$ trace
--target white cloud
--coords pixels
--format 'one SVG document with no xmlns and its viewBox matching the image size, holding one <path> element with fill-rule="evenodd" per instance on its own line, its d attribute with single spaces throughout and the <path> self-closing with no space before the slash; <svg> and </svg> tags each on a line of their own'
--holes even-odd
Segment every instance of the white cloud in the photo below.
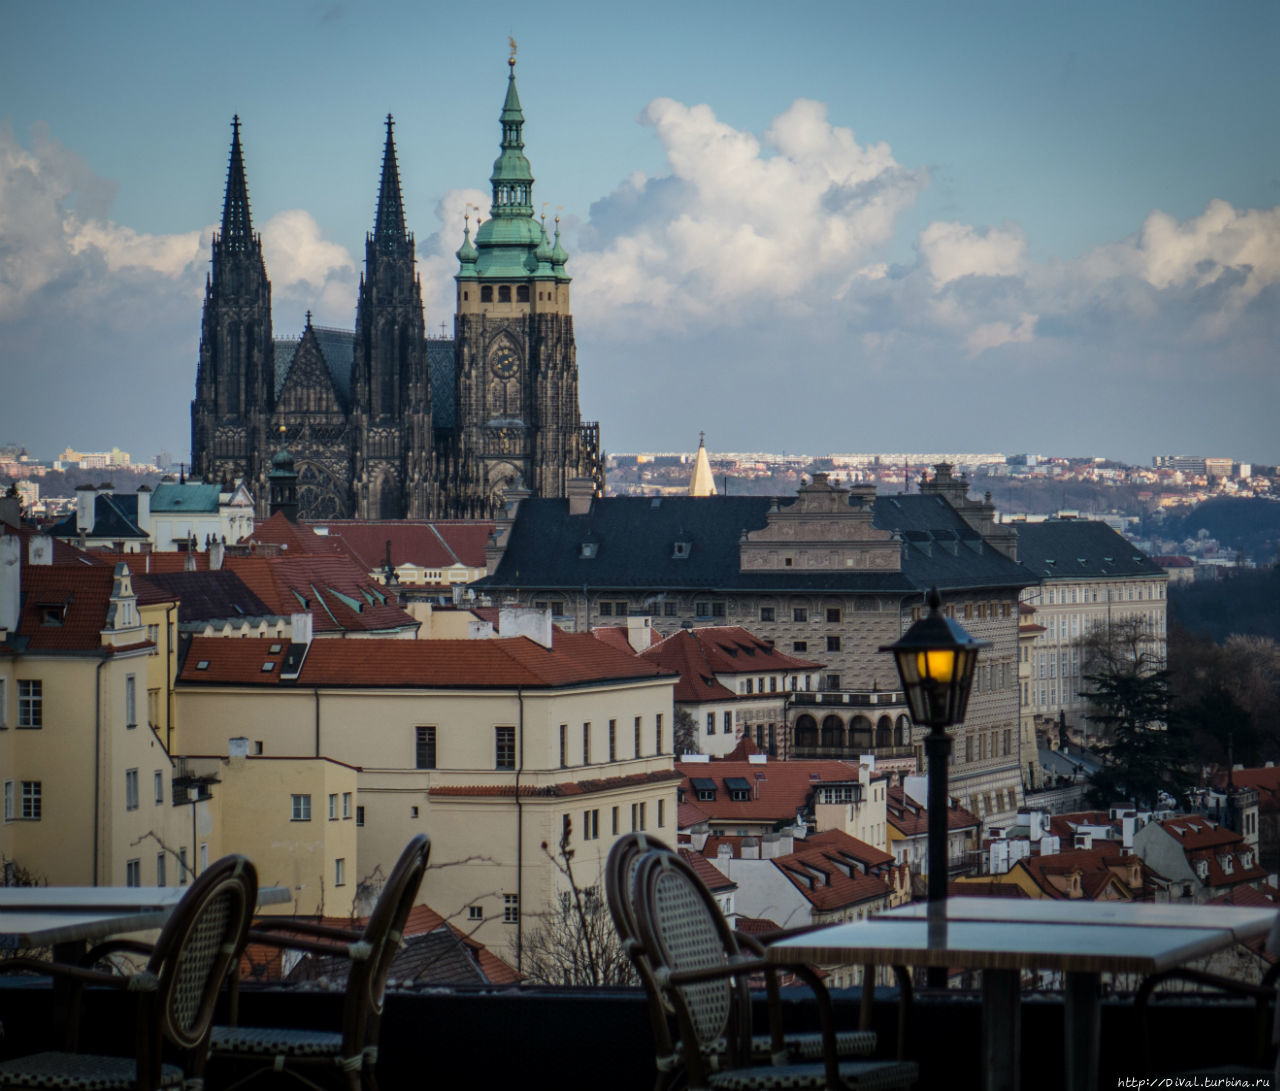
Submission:
<svg viewBox="0 0 1280 1091">
<path fill-rule="evenodd" d="M 1005 344 L 1030 342 L 1034 337 L 1036 316 L 1027 314 L 1020 317 L 1016 325 L 1003 321 L 986 323 L 976 327 L 965 337 L 965 344 L 970 358 L 985 351 Z"/>
<path fill-rule="evenodd" d="M 576 306 L 586 317 L 630 306 L 639 321 L 677 327 L 692 318 L 731 322 L 779 304 L 784 312 L 819 307 L 846 289 L 868 256 L 890 239 L 898 214 L 911 203 L 925 182 L 924 172 L 906 170 L 896 163 L 887 145 L 859 146 L 851 130 L 830 125 L 824 104 L 800 99 L 775 119 L 762 140 L 719 121 L 708 105 L 687 106 L 669 99 L 656 99 L 643 112 L 640 121 L 653 127 L 666 155 L 671 173 L 654 179 L 634 174 L 592 210 L 592 223 L 584 233 L 587 248 L 575 256 Z"/>
<path fill-rule="evenodd" d="M 1018 228 L 980 230 L 966 224 L 935 222 L 926 227 L 919 235 L 919 250 L 935 286 L 939 288 L 966 276 L 1013 276 L 1022 271 L 1026 241 Z"/>
</svg>

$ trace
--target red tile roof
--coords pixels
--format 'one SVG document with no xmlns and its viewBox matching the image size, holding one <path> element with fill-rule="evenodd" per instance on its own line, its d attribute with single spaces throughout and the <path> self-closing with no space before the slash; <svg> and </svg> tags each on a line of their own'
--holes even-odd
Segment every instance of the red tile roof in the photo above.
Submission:
<svg viewBox="0 0 1280 1091">
<path fill-rule="evenodd" d="M 726 876 L 700 852 L 687 848 L 677 848 L 678 853 L 692 868 L 708 889 L 714 893 L 737 889 L 738 884 Z"/>
<path fill-rule="evenodd" d="M 315 634 L 347 632 L 392 632 L 418 628 L 418 623 L 350 557 L 339 554 L 294 553 L 273 557 L 226 557 L 225 568 L 236 573 L 249 589 L 276 615 L 285 616 L 300 612 L 311 612 Z"/>
<path fill-rule="evenodd" d="M 1280 810 L 1280 766 L 1246 769 L 1235 769 L 1232 774 L 1233 783 L 1238 788 L 1251 788 L 1259 791 L 1259 812 L 1272 813 Z M 1219 772 L 1214 778 L 1214 785 L 1220 790 L 1225 789 L 1227 777 L 1225 772 Z"/>
<path fill-rule="evenodd" d="M 1086 811 L 1073 813 L 1047 816 L 1049 829 L 1052 834 L 1065 839 L 1073 839 L 1079 826 L 1109 827 L 1113 824 L 1108 811 Z"/>
<path fill-rule="evenodd" d="M 791 882 L 817 911 L 832 911 L 875 899 L 886 899 L 891 892 L 890 887 L 880 878 L 867 874 L 858 867 L 858 858 L 846 845 L 852 841 L 866 849 L 872 848 L 839 831 L 828 831 L 819 843 L 812 837 L 803 842 L 804 847 L 788 855 L 774 858 L 772 862 Z"/>
<path fill-rule="evenodd" d="M 1149 897 L 1154 888 L 1153 873 L 1137 855 L 1122 855 L 1115 847 L 1074 850 L 1054 854 L 1023 857 L 1015 866 L 1023 868 L 1033 881 L 1050 899 L 1070 900 L 1066 878 L 1076 873 L 1080 874 L 1082 898 L 1095 900 L 1109 891 L 1113 896 L 1140 900 Z M 1129 873 L 1135 866 L 1138 870 L 1139 883 L 1130 884 Z"/>
<path fill-rule="evenodd" d="M 552 688 L 637 679 L 669 677 L 637 657 L 618 652 L 588 635 L 554 631 L 551 650 L 526 637 L 467 640 L 412 640 L 406 639 L 314 640 L 307 651 L 297 683 L 302 686 L 383 687 L 439 689 L 476 688 Z M 264 672 L 261 665 L 274 657 L 262 649 L 278 642 L 267 640 L 227 640 L 220 638 L 194 638 L 180 677 L 185 682 L 232 682 L 240 684 L 275 684 L 280 668 Z M 203 672 L 195 669 L 201 659 L 210 664 Z M 274 658 L 282 659 L 288 646 L 286 642 Z"/>
<path fill-rule="evenodd" d="M 509 965 L 486 947 L 448 921 L 436 911 L 425 905 L 418 905 L 411 910 L 401 934 L 406 940 L 434 932 L 446 926 L 466 948 L 473 961 L 491 984 L 515 984 L 521 980 L 519 974 Z M 283 976 L 282 949 L 271 945 L 250 943 L 242 956 L 239 969 L 241 980 L 280 980 Z M 337 928 L 362 929 L 368 918 L 318 917 L 304 917 L 307 921 Z M 283 919 L 272 915 L 272 921 Z"/>
<path fill-rule="evenodd" d="M 886 793 L 887 821 L 905 837 L 927 836 L 928 819 L 927 810 L 906 796 L 901 785 L 888 787 Z M 979 827 L 981 819 L 955 802 L 953 798 L 947 821 L 948 830 L 952 831 Z"/>
<path fill-rule="evenodd" d="M 687 829 L 692 826 L 708 821 L 708 815 L 694 804 L 687 802 L 679 802 L 677 810 L 677 829 Z"/>
<path fill-rule="evenodd" d="M 0 536 L 15 536 L 21 539 L 19 564 L 24 571 L 30 564 L 30 544 L 33 539 L 41 537 L 49 538 L 52 543 L 52 549 L 50 558 L 53 565 L 105 566 L 111 569 L 118 560 L 124 559 L 124 554 L 82 550 L 61 539 L 53 538 L 49 535 L 28 527 L 14 527 L 0 523 Z M 129 557 L 137 556 L 130 553 Z"/>
<path fill-rule="evenodd" d="M 173 551 L 130 554 L 128 556 L 131 570 L 144 575 L 151 573 L 168 574 L 186 571 L 190 568 L 197 571 L 209 571 L 209 552 L 196 552 L 190 553 Z"/>
<path fill-rule="evenodd" d="M 1257 854 L 1247 845 L 1242 836 L 1200 815 L 1188 815 L 1163 820 L 1158 824 L 1181 847 L 1188 862 L 1207 887 L 1223 887 L 1264 880 L 1268 873 L 1258 863 Z M 1251 866 L 1245 866 L 1244 860 L 1246 854 L 1252 859 Z M 1205 875 L 1201 878 L 1199 867 L 1204 864 Z M 1223 864 L 1230 861 L 1230 872 Z"/>
<path fill-rule="evenodd" d="M 590 632 L 596 638 L 620 650 L 636 654 L 630 643 L 627 626 L 604 626 L 591 628 Z M 648 630 L 648 643 L 651 647 L 662 639 L 655 629 L 650 628 Z"/>
<path fill-rule="evenodd" d="M 677 762 L 675 767 L 684 777 L 683 789 L 686 801 L 693 803 L 714 822 L 748 821 L 760 823 L 793 822 L 798 811 L 806 807 L 817 783 L 828 782 L 850 783 L 858 781 L 859 769 L 858 764 L 832 760 L 769 761 L 765 763 L 720 760 L 708 762 Z M 724 782 L 728 778 L 744 779 L 751 791 L 747 801 L 733 801 Z M 715 782 L 716 796 L 714 800 L 700 800 L 692 784 L 692 779 L 707 779 Z"/>
<path fill-rule="evenodd" d="M 309 529 L 324 528 L 328 533 L 316 536 L 339 542 L 369 572 L 382 569 L 385 565 L 389 541 L 393 568 L 406 564 L 430 568 L 444 568 L 458 564 L 481 569 L 485 568 L 485 548 L 494 527 L 490 520 L 405 520 L 383 521 L 345 520 L 309 520 L 301 524 Z"/>
<path fill-rule="evenodd" d="M 68 565 L 30 565 L 21 570 L 22 605 L 18 627 L 19 635 L 28 638 L 27 649 L 31 651 L 85 652 L 102 650 L 101 631 L 105 625 L 108 605 L 113 586 L 113 567 L 72 564 Z M 44 619 L 59 616 L 61 621 L 53 622 Z"/>
<path fill-rule="evenodd" d="M 263 522 L 258 524 L 250 537 L 249 542 L 275 546 L 284 552 L 295 555 L 299 553 L 326 555 L 338 554 L 350 556 L 342 543 L 327 536 L 318 535 L 307 525 L 290 522 L 283 514 L 278 512 Z"/>
<path fill-rule="evenodd" d="M 779 651 L 744 628 L 735 626 L 682 629 L 642 652 L 642 656 L 678 672 L 682 678 L 676 690 L 676 701 L 704 701 L 734 698 L 738 695 L 717 680 L 716 675 L 753 675 L 775 672 L 810 671 L 820 668 L 823 664 L 794 657 Z"/>
</svg>

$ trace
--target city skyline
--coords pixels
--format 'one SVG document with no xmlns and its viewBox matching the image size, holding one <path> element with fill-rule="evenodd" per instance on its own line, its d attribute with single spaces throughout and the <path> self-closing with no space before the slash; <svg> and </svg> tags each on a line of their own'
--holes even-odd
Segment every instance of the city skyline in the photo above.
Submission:
<svg viewBox="0 0 1280 1091">
<path fill-rule="evenodd" d="M 688 450 L 704 428 L 718 450 L 985 450 L 1095 453 L 1143 465 L 1155 454 L 1184 449 L 1273 464 L 1280 459 L 1270 411 L 1280 390 L 1275 360 L 1280 294 L 1280 150 L 1265 109 L 1280 89 L 1274 55 L 1280 15 L 1271 4 L 1080 5 L 1055 13 L 996 3 L 962 11 L 923 2 L 886 11 L 859 5 L 649 7 L 643 17 L 560 3 L 533 21 L 521 7 L 497 4 L 480 26 L 460 13 L 389 4 L 225 4 L 212 27 L 181 6 L 139 3 L 15 9 L 0 64 L 0 378 L 6 389 L 0 436 L 42 452 L 77 436 L 84 446 L 186 452 L 209 233 L 219 214 L 232 113 L 241 114 L 253 219 L 264 240 L 277 335 L 297 335 L 308 309 L 319 323 L 351 329 L 364 232 L 371 228 L 384 113 L 395 113 L 406 210 L 417 236 L 428 331 L 452 326 L 452 278 L 466 204 L 487 208 L 486 178 L 495 153 L 507 31 L 515 35 L 537 200 L 561 215 L 570 259 L 584 418 L 599 419 L 608 450 Z"/>
</svg>

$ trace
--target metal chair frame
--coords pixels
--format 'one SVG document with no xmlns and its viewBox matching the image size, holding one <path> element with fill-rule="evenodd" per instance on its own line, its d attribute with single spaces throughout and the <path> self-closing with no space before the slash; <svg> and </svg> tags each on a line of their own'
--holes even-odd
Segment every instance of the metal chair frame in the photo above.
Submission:
<svg viewBox="0 0 1280 1091">
<path fill-rule="evenodd" d="M 94 949 L 84 964 L 76 966 L 25 958 L 0 962 L 0 972 L 28 971 L 66 979 L 78 988 L 72 1007 L 73 1019 L 79 1016 L 79 991 L 91 984 L 139 994 L 135 1041 L 136 1073 L 133 1086 L 142 1091 L 161 1087 L 165 1077 L 163 1058 L 166 1041 L 183 1055 L 183 1080 L 201 1079 L 208 1051 L 212 1019 L 219 992 L 244 949 L 257 897 L 257 875 L 246 857 L 232 854 L 213 863 L 198 876 L 175 908 L 154 946 L 130 941 L 112 941 Z M 95 1086 L 92 1065 L 119 1067 L 120 1058 L 61 1051 L 20 1058 L 0 1066 L 0 1086 L 23 1086 L 23 1064 L 39 1064 L 43 1079 L 52 1080 L 60 1064 L 77 1074 L 57 1086 Z M 149 955 L 145 970 L 124 974 L 93 969 L 91 963 L 112 950 L 128 950 Z"/>
<path fill-rule="evenodd" d="M 430 840 L 425 834 L 416 835 L 406 846 L 390 874 L 363 930 L 354 930 L 287 918 L 260 918 L 249 932 L 249 942 L 350 959 L 342 1018 L 340 1054 L 303 1054 L 282 1038 L 279 1052 L 271 1053 L 268 1062 L 230 1085 L 229 1091 L 268 1071 L 283 1071 L 310 1088 L 321 1087 L 298 1068 L 316 1068 L 340 1074 L 342 1083 L 352 1091 L 377 1089 L 376 1068 L 380 1028 L 386 984 L 391 965 L 402 943 L 404 925 L 415 903 L 430 854 Z M 263 1061 L 264 1051 L 219 1044 L 219 1039 L 230 1040 L 250 1033 L 270 1037 L 273 1028 L 239 1028 L 238 1023 L 238 981 L 232 982 L 231 1027 L 214 1027 L 211 1060 Z"/>
<path fill-rule="evenodd" d="M 913 1082 L 919 1071 L 910 1063 L 842 1060 L 838 1055 L 830 996 L 818 975 L 808 966 L 768 962 L 753 949 L 742 945 L 698 875 L 683 859 L 666 849 L 650 850 L 635 863 L 632 907 L 638 939 L 649 966 L 649 976 L 678 1027 L 680 1056 L 690 1088 L 741 1086 L 769 1079 L 771 1071 L 787 1085 L 838 1089 L 861 1086 L 903 1086 Z M 781 1024 L 777 976 L 791 973 L 810 987 L 817 1005 L 822 1046 L 820 1064 L 796 1064 L 789 1052 Z M 763 1066 L 752 1048 L 749 981 L 755 975 L 764 975 L 768 997 L 770 1055 Z M 712 1062 L 718 1054 L 726 1058 L 723 1068 Z"/>
</svg>

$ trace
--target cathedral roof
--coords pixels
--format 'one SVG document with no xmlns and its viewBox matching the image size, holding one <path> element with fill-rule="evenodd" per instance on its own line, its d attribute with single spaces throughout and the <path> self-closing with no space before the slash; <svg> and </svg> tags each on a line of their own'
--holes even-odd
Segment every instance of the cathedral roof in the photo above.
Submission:
<svg viewBox="0 0 1280 1091">
<path fill-rule="evenodd" d="M 224 251 L 247 251 L 253 244 L 253 236 L 250 209 L 239 130 L 239 119 L 237 114 L 233 119 L 233 139 L 230 157 L 220 234 L 218 240 L 219 248 Z"/>
</svg>

